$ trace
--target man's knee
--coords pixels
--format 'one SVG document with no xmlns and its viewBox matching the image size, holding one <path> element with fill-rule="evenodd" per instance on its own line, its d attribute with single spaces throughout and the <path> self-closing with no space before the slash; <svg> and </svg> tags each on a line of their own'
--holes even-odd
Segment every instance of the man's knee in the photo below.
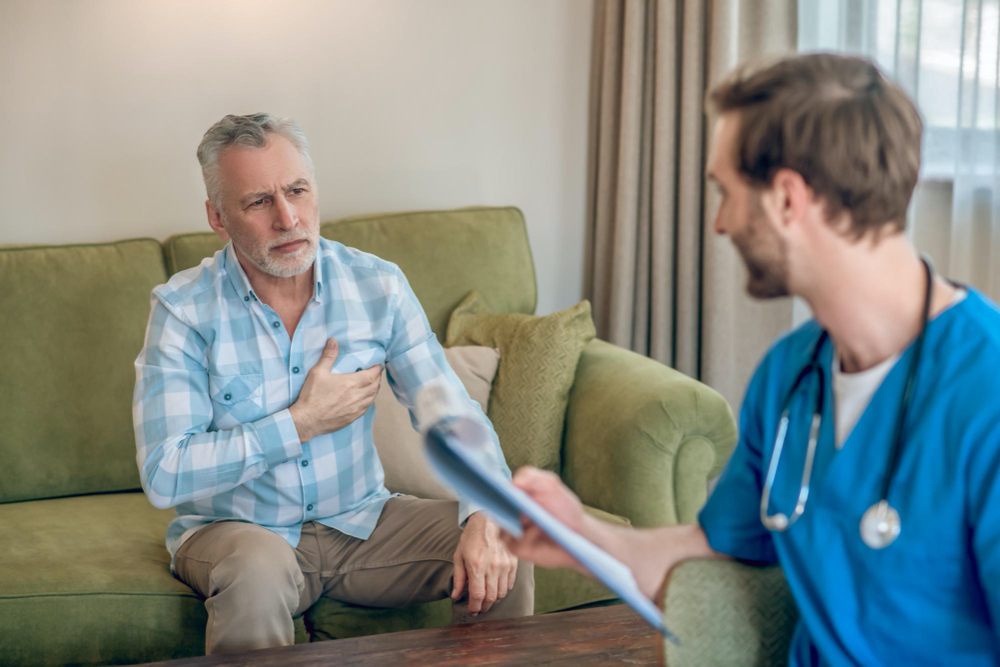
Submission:
<svg viewBox="0 0 1000 667">
<path fill-rule="evenodd" d="M 274 539 L 255 539 L 239 544 L 214 565 L 211 576 L 211 596 L 222 590 L 236 586 L 249 589 L 260 595 L 272 595 L 286 592 L 297 597 L 302 585 L 303 577 L 294 551 L 291 546 L 280 537 L 272 533 Z"/>
<path fill-rule="evenodd" d="M 303 579 L 294 549 L 280 536 L 262 527 L 242 522 L 223 522 L 207 526 L 196 533 L 178 551 L 175 562 L 178 577 L 208 599 L 221 591 L 236 587 L 271 594 L 285 590 L 297 593 Z"/>
<path fill-rule="evenodd" d="M 198 580 L 197 590 L 204 596 L 209 619 L 206 629 L 206 652 L 210 654 L 293 644 L 294 640 L 293 616 L 300 603 L 305 580 L 295 551 L 281 536 L 252 524 L 231 524 L 206 534 L 189 548 L 178 551 L 178 577 L 185 573 Z"/>
</svg>

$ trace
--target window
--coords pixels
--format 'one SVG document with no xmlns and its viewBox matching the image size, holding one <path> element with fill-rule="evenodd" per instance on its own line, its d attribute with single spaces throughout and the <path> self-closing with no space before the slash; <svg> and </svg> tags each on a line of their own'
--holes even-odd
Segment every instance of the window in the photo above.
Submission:
<svg viewBox="0 0 1000 667">
<path fill-rule="evenodd" d="M 908 216 L 908 232 L 918 248 L 932 256 L 940 273 L 974 286 L 1000 301 L 1000 93 L 1000 0 L 799 0 L 799 51 L 830 51 L 856 54 L 871 58 L 909 93 L 922 113 L 925 127 L 920 178 Z"/>
</svg>

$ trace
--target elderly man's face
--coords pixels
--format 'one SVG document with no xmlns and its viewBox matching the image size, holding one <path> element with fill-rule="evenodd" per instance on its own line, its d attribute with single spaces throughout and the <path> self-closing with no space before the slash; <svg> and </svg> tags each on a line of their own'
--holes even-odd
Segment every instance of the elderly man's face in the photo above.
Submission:
<svg viewBox="0 0 1000 667">
<path fill-rule="evenodd" d="M 223 211 L 214 211 L 213 204 L 208 203 L 210 224 L 223 240 L 231 239 L 240 256 L 262 272 L 278 277 L 289 277 L 303 273 L 312 267 L 318 246 L 319 236 L 318 199 L 314 181 L 305 159 L 290 141 L 279 135 L 271 134 L 265 148 L 229 147 L 222 152 L 219 162 L 219 173 L 221 178 Z"/>
</svg>

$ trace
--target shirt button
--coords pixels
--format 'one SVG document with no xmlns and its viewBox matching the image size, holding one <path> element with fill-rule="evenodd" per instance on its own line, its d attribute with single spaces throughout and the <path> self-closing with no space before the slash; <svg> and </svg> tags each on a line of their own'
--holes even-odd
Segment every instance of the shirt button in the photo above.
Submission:
<svg viewBox="0 0 1000 667">
<path fill-rule="evenodd" d="M 229 400 L 231 400 L 232 396 L 229 392 L 224 395 L 224 399 L 228 401 Z"/>
<path fill-rule="evenodd" d="M 280 322 L 276 321 L 275 320 L 272 324 L 272 326 L 276 329 L 280 327 Z"/>
<path fill-rule="evenodd" d="M 312 511 L 314 506 L 312 505 L 314 504 L 308 504 L 306 508 L 307 511 Z"/>
<path fill-rule="evenodd" d="M 297 374 L 300 372 L 300 368 L 296 366 L 297 367 L 293 367 L 292 372 L 296 374 Z"/>
<path fill-rule="evenodd" d="M 308 467 L 309 463 L 309 461 L 307 460 L 303 460 L 301 464 L 303 468 L 304 467 Z"/>
<path fill-rule="evenodd" d="M 244 300 L 248 302 L 250 300 L 249 296 L 246 296 L 245 295 Z"/>
</svg>

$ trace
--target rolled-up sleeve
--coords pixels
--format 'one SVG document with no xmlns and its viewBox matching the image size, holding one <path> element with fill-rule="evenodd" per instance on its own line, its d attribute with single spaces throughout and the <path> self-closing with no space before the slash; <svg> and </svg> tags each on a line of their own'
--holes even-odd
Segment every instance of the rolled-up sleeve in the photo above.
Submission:
<svg viewBox="0 0 1000 667">
<path fill-rule="evenodd" d="M 387 376 L 389 384 L 400 403 L 409 410 L 414 428 L 419 428 L 415 414 L 416 397 L 420 390 L 429 383 L 443 381 L 449 385 L 449 389 L 467 405 L 469 411 L 462 414 L 473 416 L 482 422 L 492 441 L 491 450 L 486 453 L 490 462 L 510 480 L 511 475 L 494 428 L 481 406 L 471 397 L 458 377 L 448 363 L 441 345 L 430 326 L 423 309 L 402 272 L 398 272 L 391 288 L 395 294 L 391 336 L 386 355 Z M 468 517 L 483 508 L 459 499 L 459 523 L 464 524 Z"/>
<path fill-rule="evenodd" d="M 206 355 L 207 343 L 195 328 L 154 291 L 144 345 L 135 362 L 136 384 L 133 399 L 133 419 L 141 484 L 151 503 L 160 509 L 223 493 L 258 477 L 270 468 L 301 455 L 301 445 L 295 425 L 287 409 L 228 430 L 209 430 L 213 420 Z"/>
</svg>

